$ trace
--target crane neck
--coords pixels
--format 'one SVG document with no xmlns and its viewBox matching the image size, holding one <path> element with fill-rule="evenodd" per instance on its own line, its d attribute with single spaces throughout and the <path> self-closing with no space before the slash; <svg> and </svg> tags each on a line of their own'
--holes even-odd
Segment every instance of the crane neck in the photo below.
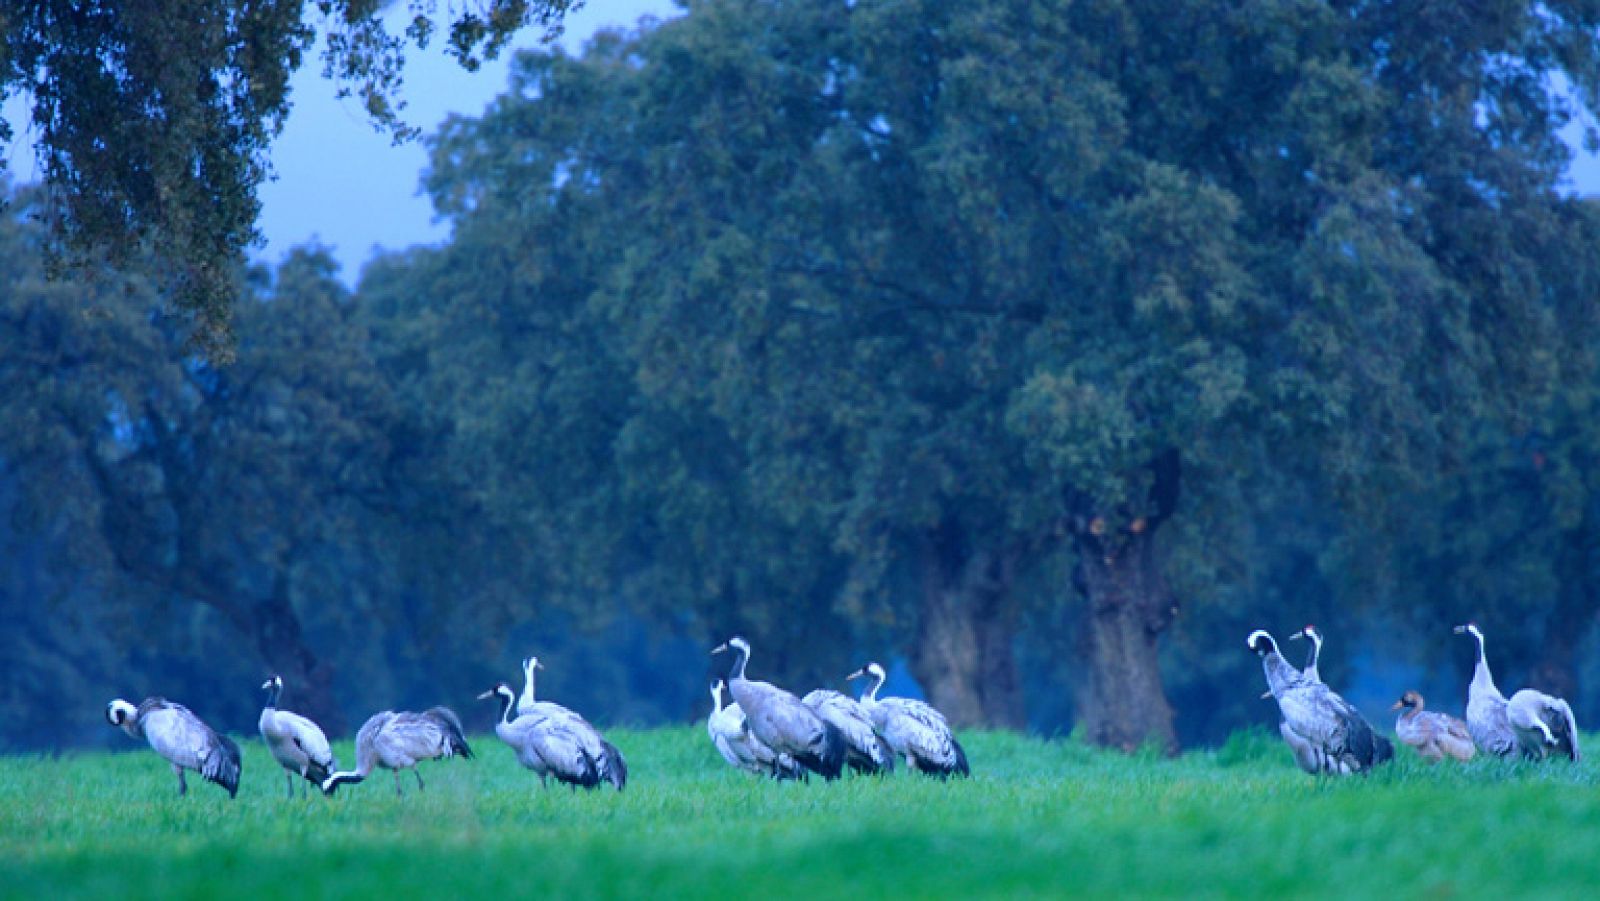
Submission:
<svg viewBox="0 0 1600 901">
<path fill-rule="evenodd" d="M 512 721 L 511 713 L 513 700 L 508 691 L 502 693 L 497 691 L 496 698 L 500 705 L 501 721 L 504 724 L 509 725 Z"/>
<path fill-rule="evenodd" d="M 1302 674 L 1286 661 L 1279 651 L 1275 642 L 1273 642 L 1272 651 L 1262 657 L 1264 673 L 1273 696 L 1277 696 L 1304 679 Z"/>
<path fill-rule="evenodd" d="M 863 701 L 870 704 L 877 704 L 877 695 L 885 679 L 885 674 L 879 672 L 869 673 L 870 681 L 866 690 L 863 694 Z"/>
<path fill-rule="evenodd" d="M 1486 655 L 1485 640 L 1481 633 L 1475 633 L 1474 637 L 1478 646 L 1478 652 L 1473 681 L 1473 685 L 1498 695 L 1498 690 L 1495 684 L 1487 662 Z"/>
<path fill-rule="evenodd" d="M 713 701 L 713 714 L 721 713 L 723 709 L 722 692 L 720 686 L 713 686 L 710 691 Z"/>
<path fill-rule="evenodd" d="M 1310 647 L 1306 664 L 1303 669 L 1304 674 L 1309 678 L 1320 681 L 1318 665 L 1322 640 L 1320 636 L 1314 633 L 1308 636 Z"/>
<path fill-rule="evenodd" d="M 265 706 L 268 709 L 276 709 L 278 705 L 282 690 L 282 686 L 280 682 L 271 686 L 267 690 L 267 700 Z"/>
<path fill-rule="evenodd" d="M 524 707 L 530 706 L 536 702 L 536 682 L 535 667 L 524 664 L 525 682 L 520 698 L 519 706 Z"/>
<path fill-rule="evenodd" d="M 729 682 L 745 679 L 745 672 L 749 657 L 749 651 L 747 647 L 735 646 L 733 650 L 735 655 L 729 671 Z"/>
</svg>

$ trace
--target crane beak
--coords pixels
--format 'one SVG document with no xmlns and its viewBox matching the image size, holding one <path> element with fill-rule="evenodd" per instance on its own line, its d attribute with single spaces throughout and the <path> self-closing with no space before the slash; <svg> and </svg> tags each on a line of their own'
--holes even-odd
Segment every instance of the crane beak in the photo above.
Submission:
<svg viewBox="0 0 1600 901">
<path fill-rule="evenodd" d="M 1264 692 L 1260 695 L 1260 699 L 1264 700 L 1273 698 L 1273 693 L 1269 690 Z"/>
<path fill-rule="evenodd" d="M 713 655 L 727 651 L 729 647 L 728 643 L 724 642 L 713 649 L 710 653 Z"/>
<path fill-rule="evenodd" d="M 477 696 L 477 700 L 485 700 L 494 698 L 496 694 L 495 690 L 491 689 L 482 693 Z"/>
<path fill-rule="evenodd" d="M 1405 705 L 1404 699 L 1398 700 L 1390 707 L 1390 711 L 1402 709 Z"/>
<path fill-rule="evenodd" d="M 1465 634 L 1467 630 L 1467 626 L 1463 624 L 1464 625 L 1458 625 L 1453 628 L 1453 632 L 1456 634 Z"/>
<path fill-rule="evenodd" d="M 1305 637 L 1303 632 L 1296 632 L 1289 635 L 1288 638 L 1289 641 L 1299 640 Z"/>
</svg>

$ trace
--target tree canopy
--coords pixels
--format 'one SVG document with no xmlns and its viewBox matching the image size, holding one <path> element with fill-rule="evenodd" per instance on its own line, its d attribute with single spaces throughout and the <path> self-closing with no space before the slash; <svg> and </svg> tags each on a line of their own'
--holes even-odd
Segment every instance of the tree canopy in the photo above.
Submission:
<svg viewBox="0 0 1600 901">
<path fill-rule="evenodd" d="M 573 0 L 486 0 L 449 5 L 442 15 L 434 2 L 408 0 L 411 19 L 403 34 L 391 33 L 384 17 L 386 4 L 372 0 L 157 0 L 153 2 L 21 0 L 0 8 L 0 95 L 28 94 L 38 157 L 51 199 L 36 212 L 51 224 L 50 259 L 82 266 L 105 260 L 120 266 L 145 258 L 155 266 L 156 280 L 177 309 L 191 315 L 196 346 L 224 361 L 232 352 L 231 311 L 244 252 L 257 238 L 257 189 L 270 172 L 267 152 L 290 109 L 289 80 L 323 33 L 323 74 L 338 80 L 344 93 L 357 95 L 376 126 L 404 141 L 418 132 L 403 120 L 402 77 L 406 45 L 424 48 L 442 32 L 449 54 L 469 69 L 498 54 L 517 30 L 533 24 L 554 35 Z M 12 124 L 0 119 L 0 147 L 16 139 Z"/>
</svg>

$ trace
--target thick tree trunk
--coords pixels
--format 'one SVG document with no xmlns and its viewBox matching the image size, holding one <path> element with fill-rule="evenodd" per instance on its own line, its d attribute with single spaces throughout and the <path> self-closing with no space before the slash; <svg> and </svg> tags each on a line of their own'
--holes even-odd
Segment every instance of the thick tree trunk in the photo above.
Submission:
<svg viewBox="0 0 1600 901">
<path fill-rule="evenodd" d="M 346 732 L 344 718 L 333 696 L 333 668 L 317 658 L 305 641 L 300 622 L 291 602 L 289 570 L 290 563 L 280 565 L 270 593 L 250 608 L 248 621 L 239 624 L 255 640 L 261 660 L 285 682 L 283 706 L 310 718 L 331 735 Z"/>
<path fill-rule="evenodd" d="M 1153 742 L 1169 753 L 1178 752 L 1172 709 L 1162 685 L 1158 653 L 1159 638 L 1176 616 L 1177 604 L 1160 568 L 1155 539 L 1157 530 L 1176 504 L 1180 471 L 1177 451 L 1167 451 L 1152 462 L 1151 504 L 1147 514 L 1131 518 L 1126 526 L 1113 529 L 1104 518 L 1081 510 L 1073 525 L 1080 558 L 1075 576 L 1086 601 L 1077 649 L 1082 668 L 1074 692 L 1077 719 L 1088 742 L 1129 751 Z"/>
<path fill-rule="evenodd" d="M 285 679 L 285 707 L 312 718 L 330 733 L 343 732 L 344 719 L 333 699 L 331 667 L 318 661 L 306 643 L 290 597 L 290 576 L 296 544 L 281 556 L 270 592 L 252 602 L 242 597 L 238 581 L 227 566 L 218 564 L 202 550 L 201 517 L 192 510 L 198 501 L 178 492 L 167 496 L 176 513 L 170 553 L 161 529 L 152 525 L 152 515 L 146 505 L 92 448 L 83 457 L 102 494 L 101 532 L 122 570 L 152 586 L 178 594 L 217 610 L 256 645 L 261 661 Z M 164 484 L 183 485 L 182 478 L 169 469 Z"/>
<path fill-rule="evenodd" d="M 918 633 L 910 659 L 911 670 L 932 703 L 957 726 L 984 726 L 1017 729 L 1025 727 L 1025 712 L 1013 646 L 1017 631 L 1018 613 L 1012 591 L 1014 558 L 1003 550 L 971 547 L 961 526 L 946 524 L 927 537 L 921 550 L 921 602 Z"/>
<path fill-rule="evenodd" d="M 1129 751 L 1154 741 L 1170 754 L 1178 749 L 1173 723 L 1173 712 L 1162 685 L 1158 654 L 1158 639 L 1175 616 L 1175 604 L 1155 555 L 1154 533 L 1147 531 L 1129 537 L 1113 553 L 1105 554 L 1101 542 L 1080 543 L 1080 575 L 1087 602 L 1079 640 L 1079 656 L 1084 668 L 1075 688 L 1076 715 L 1088 742 Z"/>
</svg>

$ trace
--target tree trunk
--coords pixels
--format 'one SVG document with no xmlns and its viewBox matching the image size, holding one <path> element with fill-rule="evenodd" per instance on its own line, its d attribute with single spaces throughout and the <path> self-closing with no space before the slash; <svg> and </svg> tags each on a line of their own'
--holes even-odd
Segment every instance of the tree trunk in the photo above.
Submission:
<svg viewBox="0 0 1600 901">
<path fill-rule="evenodd" d="M 1079 656 L 1085 667 L 1075 688 L 1076 715 L 1088 742 L 1131 751 L 1150 741 L 1159 745 L 1169 754 L 1178 750 L 1173 723 L 1173 711 L 1165 695 L 1160 673 L 1158 649 L 1159 635 L 1170 625 L 1177 609 L 1156 559 L 1152 532 L 1134 535 L 1111 554 L 1101 553 L 1100 542 L 1080 546 L 1080 577 L 1088 603 L 1079 638 Z"/>
<path fill-rule="evenodd" d="M 1600 611 L 1600 588 L 1592 578 L 1590 562 L 1596 551 L 1591 518 L 1586 513 L 1575 527 L 1563 533 L 1555 562 L 1557 582 L 1556 602 L 1545 618 L 1543 639 L 1539 647 L 1539 654 L 1529 677 L 1529 686 L 1575 703 L 1578 699 L 1578 647 Z"/>
<path fill-rule="evenodd" d="M 1002 550 L 970 547 L 965 531 L 958 525 L 946 523 L 927 537 L 921 549 L 921 604 L 917 637 L 910 658 L 910 668 L 931 702 L 956 726 L 984 726 L 1017 729 L 1025 727 L 1025 712 L 1013 646 L 1017 631 L 1018 612 L 1012 592 L 1014 556 Z"/>
<path fill-rule="evenodd" d="M 1160 568 L 1155 539 L 1158 528 L 1176 504 L 1179 474 L 1177 451 L 1168 451 L 1152 462 L 1151 512 L 1147 515 L 1132 517 L 1126 527 L 1112 530 L 1102 517 L 1080 513 L 1073 526 L 1080 557 L 1075 578 L 1087 601 L 1078 639 L 1078 654 L 1083 666 L 1074 691 L 1077 720 L 1088 742 L 1130 751 L 1152 741 L 1170 755 L 1178 752 L 1172 709 L 1162 685 L 1158 652 L 1159 638 L 1176 616 L 1176 602 Z"/>
<path fill-rule="evenodd" d="M 239 582 L 228 567 L 208 556 L 202 548 L 202 519 L 193 509 L 200 501 L 176 491 L 166 495 L 175 513 L 170 554 L 161 528 L 151 524 L 154 517 L 143 501 L 93 448 L 82 455 L 101 492 L 101 532 L 122 571 L 159 589 L 178 594 L 217 610 L 255 644 L 261 660 L 285 679 L 286 707 L 314 719 L 328 732 L 343 732 L 343 717 L 333 699 L 331 667 L 318 661 L 305 642 L 300 623 L 291 603 L 289 578 L 295 550 L 286 551 L 277 565 L 271 591 L 253 603 L 242 598 Z M 169 468 L 165 485 L 187 484 Z"/>
<path fill-rule="evenodd" d="M 290 590 L 290 561 L 284 561 L 274 576 L 271 592 L 250 608 L 249 621 L 239 624 L 254 640 L 262 661 L 285 681 L 284 706 L 311 719 L 332 735 L 345 732 L 344 718 L 334 698 L 332 667 L 318 658 L 305 643 L 301 625 L 292 605 Z"/>
</svg>

